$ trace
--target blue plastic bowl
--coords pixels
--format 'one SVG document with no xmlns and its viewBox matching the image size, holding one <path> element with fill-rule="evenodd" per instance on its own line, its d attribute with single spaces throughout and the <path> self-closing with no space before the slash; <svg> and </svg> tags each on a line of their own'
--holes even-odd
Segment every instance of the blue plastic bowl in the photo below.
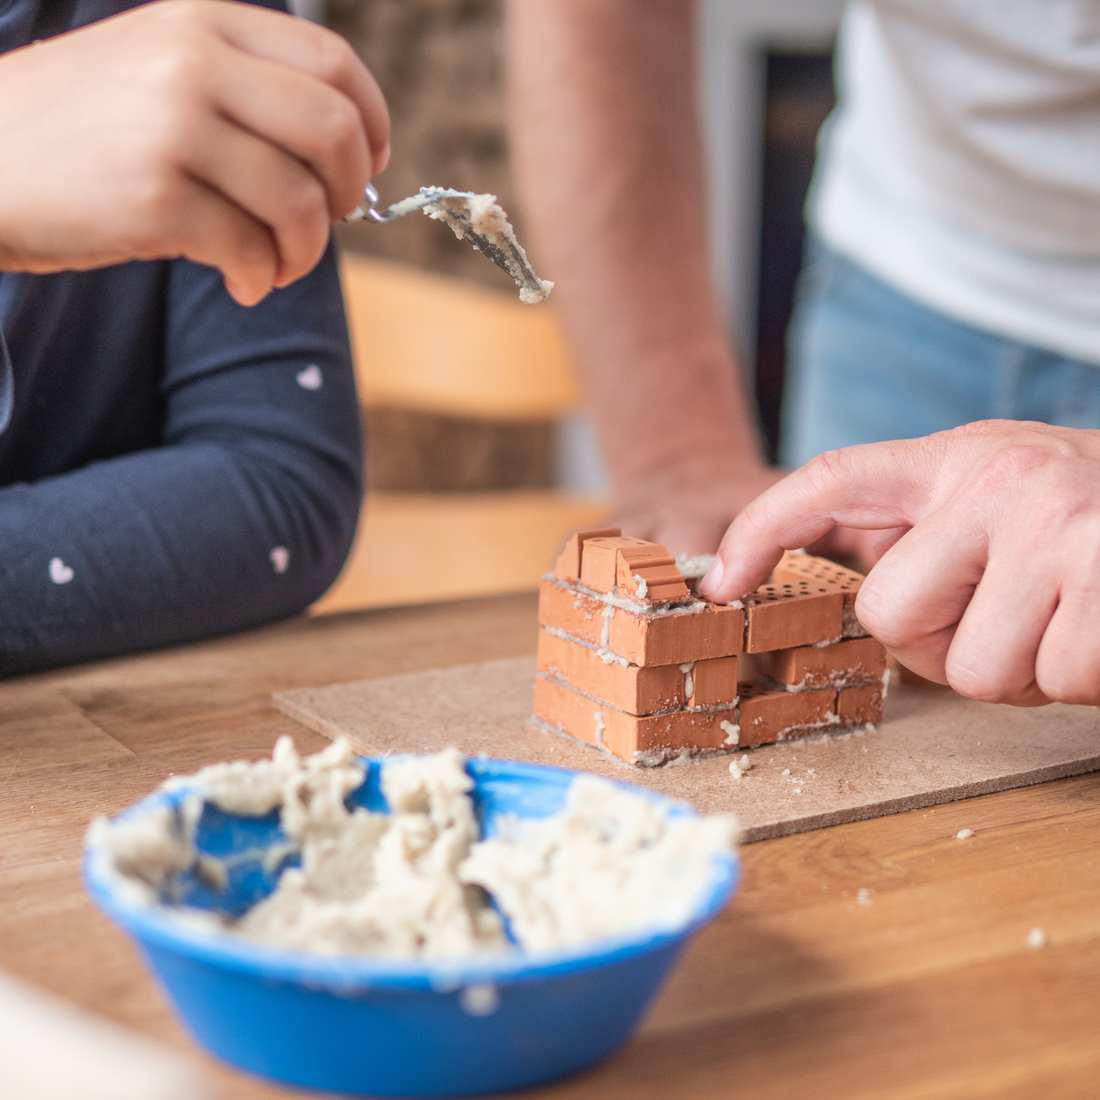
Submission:
<svg viewBox="0 0 1100 1100">
<path fill-rule="evenodd" d="M 583 1068 L 611 1054 L 627 1040 L 691 936 L 723 908 L 735 889 L 740 865 L 733 854 L 714 859 L 712 885 L 685 926 L 671 931 L 602 941 L 583 948 L 535 955 L 518 952 L 469 961 L 394 961 L 361 957 L 327 957 L 276 949 L 187 925 L 160 909 L 130 900 L 101 853 L 88 851 L 83 864 L 85 884 L 98 905 L 135 939 L 194 1037 L 216 1055 L 242 1069 L 289 1084 L 343 1093 L 397 1096 L 457 1095 L 523 1087 Z M 559 810 L 575 772 L 509 761 L 470 759 L 466 766 L 475 783 L 473 794 L 485 835 L 492 835 L 497 814 L 542 818 Z M 207 804 L 198 827 L 198 849 L 219 857 L 265 847 L 281 838 L 277 811 L 259 819 L 228 815 Z M 237 915 L 272 890 L 277 877 L 254 858 L 234 866 L 225 894 L 218 894 L 196 881 L 184 882 L 180 901 Z M 369 775 L 347 804 L 386 811 L 380 788 L 380 759 L 362 758 Z M 498 1002 L 488 1015 L 470 1015 L 462 992 L 469 986 L 493 986 Z M 185 791 L 154 794 L 125 812 L 126 818 L 184 798 Z M 690 814 L 691 809 L 631 786 L 630 790 Z"/>
</svg>

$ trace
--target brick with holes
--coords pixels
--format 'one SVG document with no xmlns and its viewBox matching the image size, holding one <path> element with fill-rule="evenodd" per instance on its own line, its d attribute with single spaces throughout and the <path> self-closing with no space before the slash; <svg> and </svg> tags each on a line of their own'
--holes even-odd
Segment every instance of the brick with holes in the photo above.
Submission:
<svg viewBox="0 0 1100 1100">
<path fill-rule="evenodd" d="M 816 581 L 802 580 L 763 585 L 745 599 L 746 625 L 745 652 L 758 653 L 840 639 L 843 627 L 844 593 Z"/>
<path fill-rule="evenodd" d="M 855 612 L 856 597 L 865 577 L 861 574 L 823 558 L 800 551 L 787 551 L 773 571 L 772 583 L 792 583 L 802 580 L 817 582 L 844 594 L 844 604 L 841 637 L 845 639 L 869 636 L 867 632 L 857 618 Z"/>
<path fill-rule="evenodd" d="M 757 672 L 790 690 L 798 690 L 881 681 L 886 669 L 886 649 L 873 638 L 868 637 L 845 640 L 831 645 L 819 646 L 813 645 L 768 651 L 757 656 L 756 665 Z"/>
</svg>

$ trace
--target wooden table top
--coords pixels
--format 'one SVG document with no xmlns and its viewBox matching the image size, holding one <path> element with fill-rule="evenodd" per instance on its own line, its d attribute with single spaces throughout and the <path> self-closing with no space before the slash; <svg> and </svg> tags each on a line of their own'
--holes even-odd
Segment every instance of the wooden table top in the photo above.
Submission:
<svg viewBox="0 0 1100 1100">
<path fill-rule="evenodd" d="M 735 1097 L 870 1100 L 1089 1097 L 1100 1095 L 1100 775 L 1090 775 L 886 818 L 746 846 L 743 886 L 730 908 L 696 939 L 634 1041 L 598 1069 L 524 1096 L 563 1098 Z M 523 596 L 456 604 L 301 619 L 235 637 L 0 683 L 0 968 L 169 1043 L 206 1067 L 225 1100 L 285 1096 L 289 1093 L 214 1065 L 187 1038 L 125 936 L 96 911 L 80 887 L 79 862 L 83 832 L 93 813 L 115 813 L 170 775 L 220 760 L 266 756 L 276 736 L 289 732 L 305 753 L 322 747 L 323 739 L 279 714 L 268 702 L 271 691 L 531 653 L 536 635 L 536 598 Z M 1041 950 L 1027 946 L 1028 931 L 1038 925 L 1050 940 Z M 962 828 L 975 830 L 971 840 L 954 839 Z"/>
</svg>

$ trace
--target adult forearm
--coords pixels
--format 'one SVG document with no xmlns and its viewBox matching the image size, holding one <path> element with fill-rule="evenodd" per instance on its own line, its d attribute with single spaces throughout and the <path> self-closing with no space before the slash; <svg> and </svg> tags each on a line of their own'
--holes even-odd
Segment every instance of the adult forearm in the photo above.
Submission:
<svg viewBox="0 0 1100 1100">
<path fill-rule="evenodd" d="M 707 240 L 705 180 L 695 105 L 693 71 L 693 6 L 690 0 L 651 0 L 643 5 L 624 0 L 513 0 L 508 11 L 513 156 L 532 242 L 540 264 L 557 283 L 555 297 L 575 348 L 614 477 L 620 489 L 690 452 L 705 449 L 722 453 L 728 462 L 758 468 L 763 462 L 751 410 L 742 390 L 711 277 Z"/>
</svg>

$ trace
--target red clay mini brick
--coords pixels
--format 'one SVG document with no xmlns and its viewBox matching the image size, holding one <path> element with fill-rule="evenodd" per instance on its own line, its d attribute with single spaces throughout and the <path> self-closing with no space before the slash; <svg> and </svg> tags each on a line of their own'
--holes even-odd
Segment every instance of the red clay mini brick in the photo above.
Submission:
<svg viewBox="0 0 1100 1100">
<path fill-rule="evenodd" d="M 541 675 L 537 675 L 535 680 L 534 709 L 535 718 L 580 740 L 597 747 L 603 747 L 604 706 L 585 697 Z"/>
<path fill-rule="evenodd" d="M 539 671 L 571 688 L 631 714 L 641 715 L 681 708 L 684 704 L 685 678 L 678 665 L 655 666 L 643 668 L 629 664 L 624 665 L 615 660 L 604 661 L 599 651 L 554 635 L 543 629 L 539 632 L 538 657 Z"/>
<path fill-rule="evenodd" d="M 632 663 L 645 666 L 683 663 L 738 654 L 743 648 L 744 610 L 730 606 L 708 605 L 703 610 L 666 614 L 638 614 L 616 608 L 610 623 L 608 646 L 612 651 L 625 657 Z"/>
<path fill-rule="evenodd" d="M 690 594 L 673 556 L 662 546 L 653 544 L 645 547 L 622 548 L 617 553 L 616 575 L 618 592 L 620 597 L 657 603 L 688 599 Z M 644 592 L 640 592 L 639 577 L 645 584 Z"/>
<path fill-rule="evenodd" d="M 580 567 L 580 582 L 586 587 L 594 591 L 610 593 L 614 590 L 617 580 L 617 550 L 650 547 L 656 545 L 643 540 L 623 536 L 586 539 L 582 547 Z M 666 554 L 665 548 L 659 548 Z"/>
<path fill-rule="evenodd" d="M 755 653 L 796 647 L 839 638 L 842 632 L 844 594 L 827 586 L 802 580 L 762 586 L 745 599 L 747 622 L 745 651 Z"/>
<path fill-rule="evenodd" d="M 772 574 L 773 583 L 792 583 L 802 580 L 817 582 L 844 593 L 844 605 L 841 638 L 868 637 L 868 633 L 857 618 L 855 612 L 855 601 L 860 587 L 865 579 L 864 575 L 841 566 L 827 559 L 795 551 L 786 551 Z"/>
<path fill-rule="evenodd" d="M 621 528 L 606 528 L 594 530 L 578 532 L 571 536 L 559 557 L 552 574 L 559 579 L 574 582 L 579 581 L 583 542 L 593 538 L 616 537 L 621 535 Z"/>
<path fill-rule="evenodd" d="M 748 746 L 773 742 L 837 728 L 836 711 L 837 692 L 831 689 L 794 692 L 775 690 L 760 684 L 744 682 L 739 685 L 739 706 L 740 744 Z"/>
<path fill-rule="evenodd" d="M 736 711 L 732 708 L 725 711 L 703 712 L 679 711 L 663 715 L 636 717 L 611 709 L 604 711 L 603 747 L 621 759 L 632 764 L 658 764 L 683 748 L 713 752 L 737 744 L 730 740 L 730 729 L 736 730 Z"/>
<path fill-rule="evenodd" d="M 731 706 L 738 696 L 738 656 L 695 661 L 689 673 L 692 690 L 686 704 L 691 707 L 720 706 Z"/>
<path fill-rule="evenodd" d="M 850 728 L 870 723 L 878 723 L 882 721 L 884 694 L 883 684 L 878 683 L 844 688 L 838 692 L 838 711 L 841 727 Z"/>
<path fill-rule="evenodd" d="M 599 600 L 553 580 L 544 578 L 540 585 L 539 624 L 558 628 L 571 636 L 598 646 L 607 644 L 604 634 L 609 628 L 610 613 L 615 610 Z"/>
<path fill-rule="evenodd" d="M 626 762 L 636 765 L 658 763 L 686 747 L 706 751 L 720 750 L 732 746 L 730 730 L 735 728 L 736 713 L 733 709 L 706 713 L 685 711 L 645 717 L 634 716 L 595 702 L 539 674 L 535 686 L 535 717 L 546 724 L 588 743 L 605 749 Z"/>
<path fill-rule="evenodd" d="M 554 579 L 544 578 L 540 586 L 539 621 L 541 625 L 556 627 L 571 636 L 621 655 L 633 664 L 645 666 L 677 664 L 741 653 L 744 630 L 744 610 L 730 606 L 705 604 L 698 610 L 634 612 L 609 604 Z"/>
<path fill-rule="evenodd" d="M 758 656 L 756 667 L 761 674 L 786 687 L 799 690 L 880 681 L 886 669 L 886 649 L 872 637 L 845 640 L 829 646 L 807 646 L 765 652 Z"/>
</svg>

